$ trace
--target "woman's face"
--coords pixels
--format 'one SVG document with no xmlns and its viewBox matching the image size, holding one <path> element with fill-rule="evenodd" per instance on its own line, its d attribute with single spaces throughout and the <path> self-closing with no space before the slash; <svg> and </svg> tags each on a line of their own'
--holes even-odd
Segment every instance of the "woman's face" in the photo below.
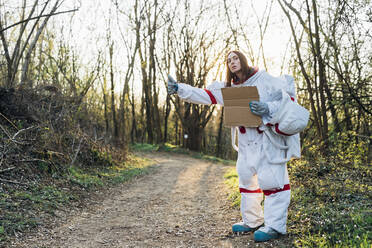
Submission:
<svg viewBox="0 0 372 248">
<path fill-rule="evenodd" d="M 240 60 L 237 54 L 233 52 L 232 52 L 228 55 L 227 59 L 227 63 L 229 68 L 232 73 L 235 73 L 241 70 L 241 67 Z"/>
</svg>

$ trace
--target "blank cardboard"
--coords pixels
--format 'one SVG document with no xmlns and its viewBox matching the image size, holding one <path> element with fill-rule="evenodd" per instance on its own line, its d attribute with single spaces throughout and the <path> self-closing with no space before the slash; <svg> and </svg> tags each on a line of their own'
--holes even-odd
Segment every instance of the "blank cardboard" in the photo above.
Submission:
<svg viewBox="0 0 372 248">
<path fill-rule="evenodd" d="M 256 127 L 260 126 L 262 120 L 260 116 L 255 115 L 251 113 L 249 106 L 249 102 L 254 100 L 259 102 L 259 96 L 258 91 L 256 86 L 246 86 L 244 87 L 234 87 L 222 88 L 222 92 L 224 103 L 224 125 L 229 127 L 233 126 Z"/>
</svg>

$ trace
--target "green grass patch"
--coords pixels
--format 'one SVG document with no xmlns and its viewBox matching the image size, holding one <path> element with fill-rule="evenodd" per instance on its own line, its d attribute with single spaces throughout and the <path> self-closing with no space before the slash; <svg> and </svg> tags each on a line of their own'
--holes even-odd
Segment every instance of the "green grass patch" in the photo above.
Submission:
<svg viewBox="0 0 372 248">
<path fill-rule="evenodd" d="M 297 247 L 371 247 L 372 233 L 371 189 L 371 172 L 367 165 L 357 164 L 358 169 L 354 168 L 350 163 L 332 159 L 330 160 L 320 157 L 315 161 L 309 161 L 304 159 L 291 162 L 289 171 L 291 176 L 292 186 L 292 196 L 289 214 L 288 228 L 290 233 L 294 235 L 294 245 Z"/>
<path fill-rule="evenodd" d="M 231 160 L 228 160 L 224 159 L 209 155 L 207 155 L 200 153 L 194 153 L 196 154 L 192 154 L 192 157 L 200 159 L 206 160 L 217 163 L 221 163 L 227 165 L 235 165 L 236 162 Z"/>
<path fill-rule="evenodd" d="M 107 185 L 112 185 L 124 182 L 134 177 L 147 173 L 152 163 L 149 159 L 136 157 L 132 155 L 128 155 L 127 161 L 121 163 L 117 163 L 105 168 L 100 167 L 86 168 L 82 168 L 74 166 L 69 168 L 69 180 L 73 183 L 87 189 L 99 187 Z"/>
<path fill-rule="evenodd" d="M 133 151 L 148 152 L 158 151 L 167 152 L 172 152 L 182 154 L 191 154 L 191 152 L 187 149 L 176 146 L 168 143 L 162 144 L 155 144 L 139 143 L 135 143 L 130 146 L 130 149 Z"/>
<path fill-rule="evenodd" d="M 239 182 L 237 173 L 235 168 L 231 168 L 226 172 L 224 176 L 225 180 L 225 184 L 229 187 L 230 191 L 228 196 L 229 200 L 231 200 L 233 208 L 234 207 L 238 207 L 240 206 L 241 196 L 239 190 Z"/>
<path fill-rule="evenodd" d="M 150 160 L 145 158 L 141 158 L 129 155 L 127 161 L 113 166 L 104 171 L 100 171 L 100 176 L 105 179 L 108 183 L 112 184 L 116 184 L 124 182 L 141 175 L 149 173 L 151 166 L 154 163 Z"/>
<path fill-rule="evenodd" d="M 159 145 L 150 144 L 144 143 L 135 143 L 130 145 L 130 149 L 133 151 L 141 151 L 146 152 L 157 151 L 159 149 Z"/>
<path fill-rule="evenodd" d="M 104 185 L 104 181 L 100 176 L 99 178 L 99 173 L 100 169 L 98 168 L 94 168 L 87 170 L 84 169 L 79 167 L 73 166 L 72 165 L 69 169 L 69 178 L 70 182 L 78 185 L 85 188 L 90 188 Z"/>
<path fill-rule="evenodd" d="M 39 214 L 46 215 L 54 215 L 54 211 L 74 198 L 67 192 L 63 191 L 53 186 L 35 186 L 28 189 L 29 190 L 15 189 L 17 188 L 11 189 L 6 193 L 1 193 L 0 197 L 0 210 L 1 208 L 0 217 L 1 222 L 0 231 L 0 241 L 6 240 L 8 236 L 13 234 L 16 232 L 23 232 L 40 224 L 40 218 Z"/>
<path fill-rule="evenodd" d="M 195 158 L 200 159 L 206 160 L 217 163 L 221 163 L 227 165 L 234 165 L 236 161 L 228 160 L 224 159 L 209 155 L 208 155 L 198 152 L 191 151 L 185 148 L 183 148 L 167 143 L 159 145 L 148 144 L 144 143 L 144 144 L 143 144 L 138 143 L 131 145 L 130 149 L 133 151 L 148 152 L 159 151 L 164 152 L 168 152 L 180 154 L 184 154 L 189 155 Z"/>
</svg>

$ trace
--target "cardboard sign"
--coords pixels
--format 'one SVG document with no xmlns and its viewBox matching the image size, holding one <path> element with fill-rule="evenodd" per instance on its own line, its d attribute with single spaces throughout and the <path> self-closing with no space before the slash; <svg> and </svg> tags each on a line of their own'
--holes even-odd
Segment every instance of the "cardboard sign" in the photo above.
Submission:
<svg viewBox="0 0 372 248">
<path fill-rule="evenodd" d="M 224 126 L 235 126 L 254 127 L 258 127 L 262 122 L 261 117 L 256 115 L 252 114 L 249 106 L 249 102 L 254 100 L 259 102 L 259 96 L 258 91 L 256 86 L 248 86 L 244 87 L 234 87 L 222 88 L 222 92 L 224 103 Z"/>
</svg>

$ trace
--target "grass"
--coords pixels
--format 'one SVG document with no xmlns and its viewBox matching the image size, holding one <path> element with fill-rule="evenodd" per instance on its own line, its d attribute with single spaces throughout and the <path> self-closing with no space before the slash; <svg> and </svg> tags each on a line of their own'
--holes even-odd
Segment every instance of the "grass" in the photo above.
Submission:
<svg viewBox="0 0 372 248">
<path fill-rule="evenodd" d="M 238 207 L 240 206 L 241 196 L 239 190 L 239 185 L 238 176 L 235 168 L 231 168 L 226 172 L 224 176 L 225 180 L 225 184 L 228 185 L 228 186 L 230 190 L 228 198 L 231 200 L 233 208 L 234 207 Z"/>
<path fill-rule="evenodd" d="M 73 183 L 85 188 L 98 187 L 108 185 L 115 185 L 129 180 L 134 177 L 142 175 L 148 173 L 149 168 L 152 163 L 150 160 L 144 158 L 140 158 L 133 155 L 128 155 L 127 161 L 104 168 L 96 168 L 84 169 L 76 167 L 69 167 L 70 176 L 69 174 L 69 180 Z"/>
<path fill-rule="evenodd" d="M 289 215 L 289 230 L 295 237 L 294 244 L 298 247 L 371 247 L 372 243 L 372 224 L 371 195 L 372 189 L 370 168 L 366 165 L 359 164 L 357 169 L 354 169 L 340 160 L 335 159 L 329 160 L 320 157 L 318 161 L 302 159 L 292 162 L 289 171 L 293 185 L 292 198 Z"/>
<path fill-rule="evenodd" d="M 48 185 L 50 186 L 33 186 L 27 189 L 10 189 L 5 193 L 0 193 L 0 207 L 1 211 L 0 216 L 1 221 L 0 230 L 0 241 L 6 240 L 8 236 L 18 232 L 22 232 L 37 226 L 41 223 L 41 219 L 38 217 L 40 212 L 49 215 L 54 215 L 56 209 L 60 209 L 64 205 L 75 198 L 67 192 L 57 188 L 57 187 Z"/>
<path fill-rule="evenodd" d="M 235 161 L 223 159 L 221 158 L 205 154 L 198 152 L 191 151 L 185 148 L 183 148 L 167 143 L 161 145 L 153 144 L 140 143 L 136 143 L 131 146 L 131 150 L 135 151 L 150 152 L 156 151 L 167 152 L 190 155 L 192 157 L 209 161 L 217 163 L 221 163 L 227 165 L 235 165 Z"/>
</svg>

